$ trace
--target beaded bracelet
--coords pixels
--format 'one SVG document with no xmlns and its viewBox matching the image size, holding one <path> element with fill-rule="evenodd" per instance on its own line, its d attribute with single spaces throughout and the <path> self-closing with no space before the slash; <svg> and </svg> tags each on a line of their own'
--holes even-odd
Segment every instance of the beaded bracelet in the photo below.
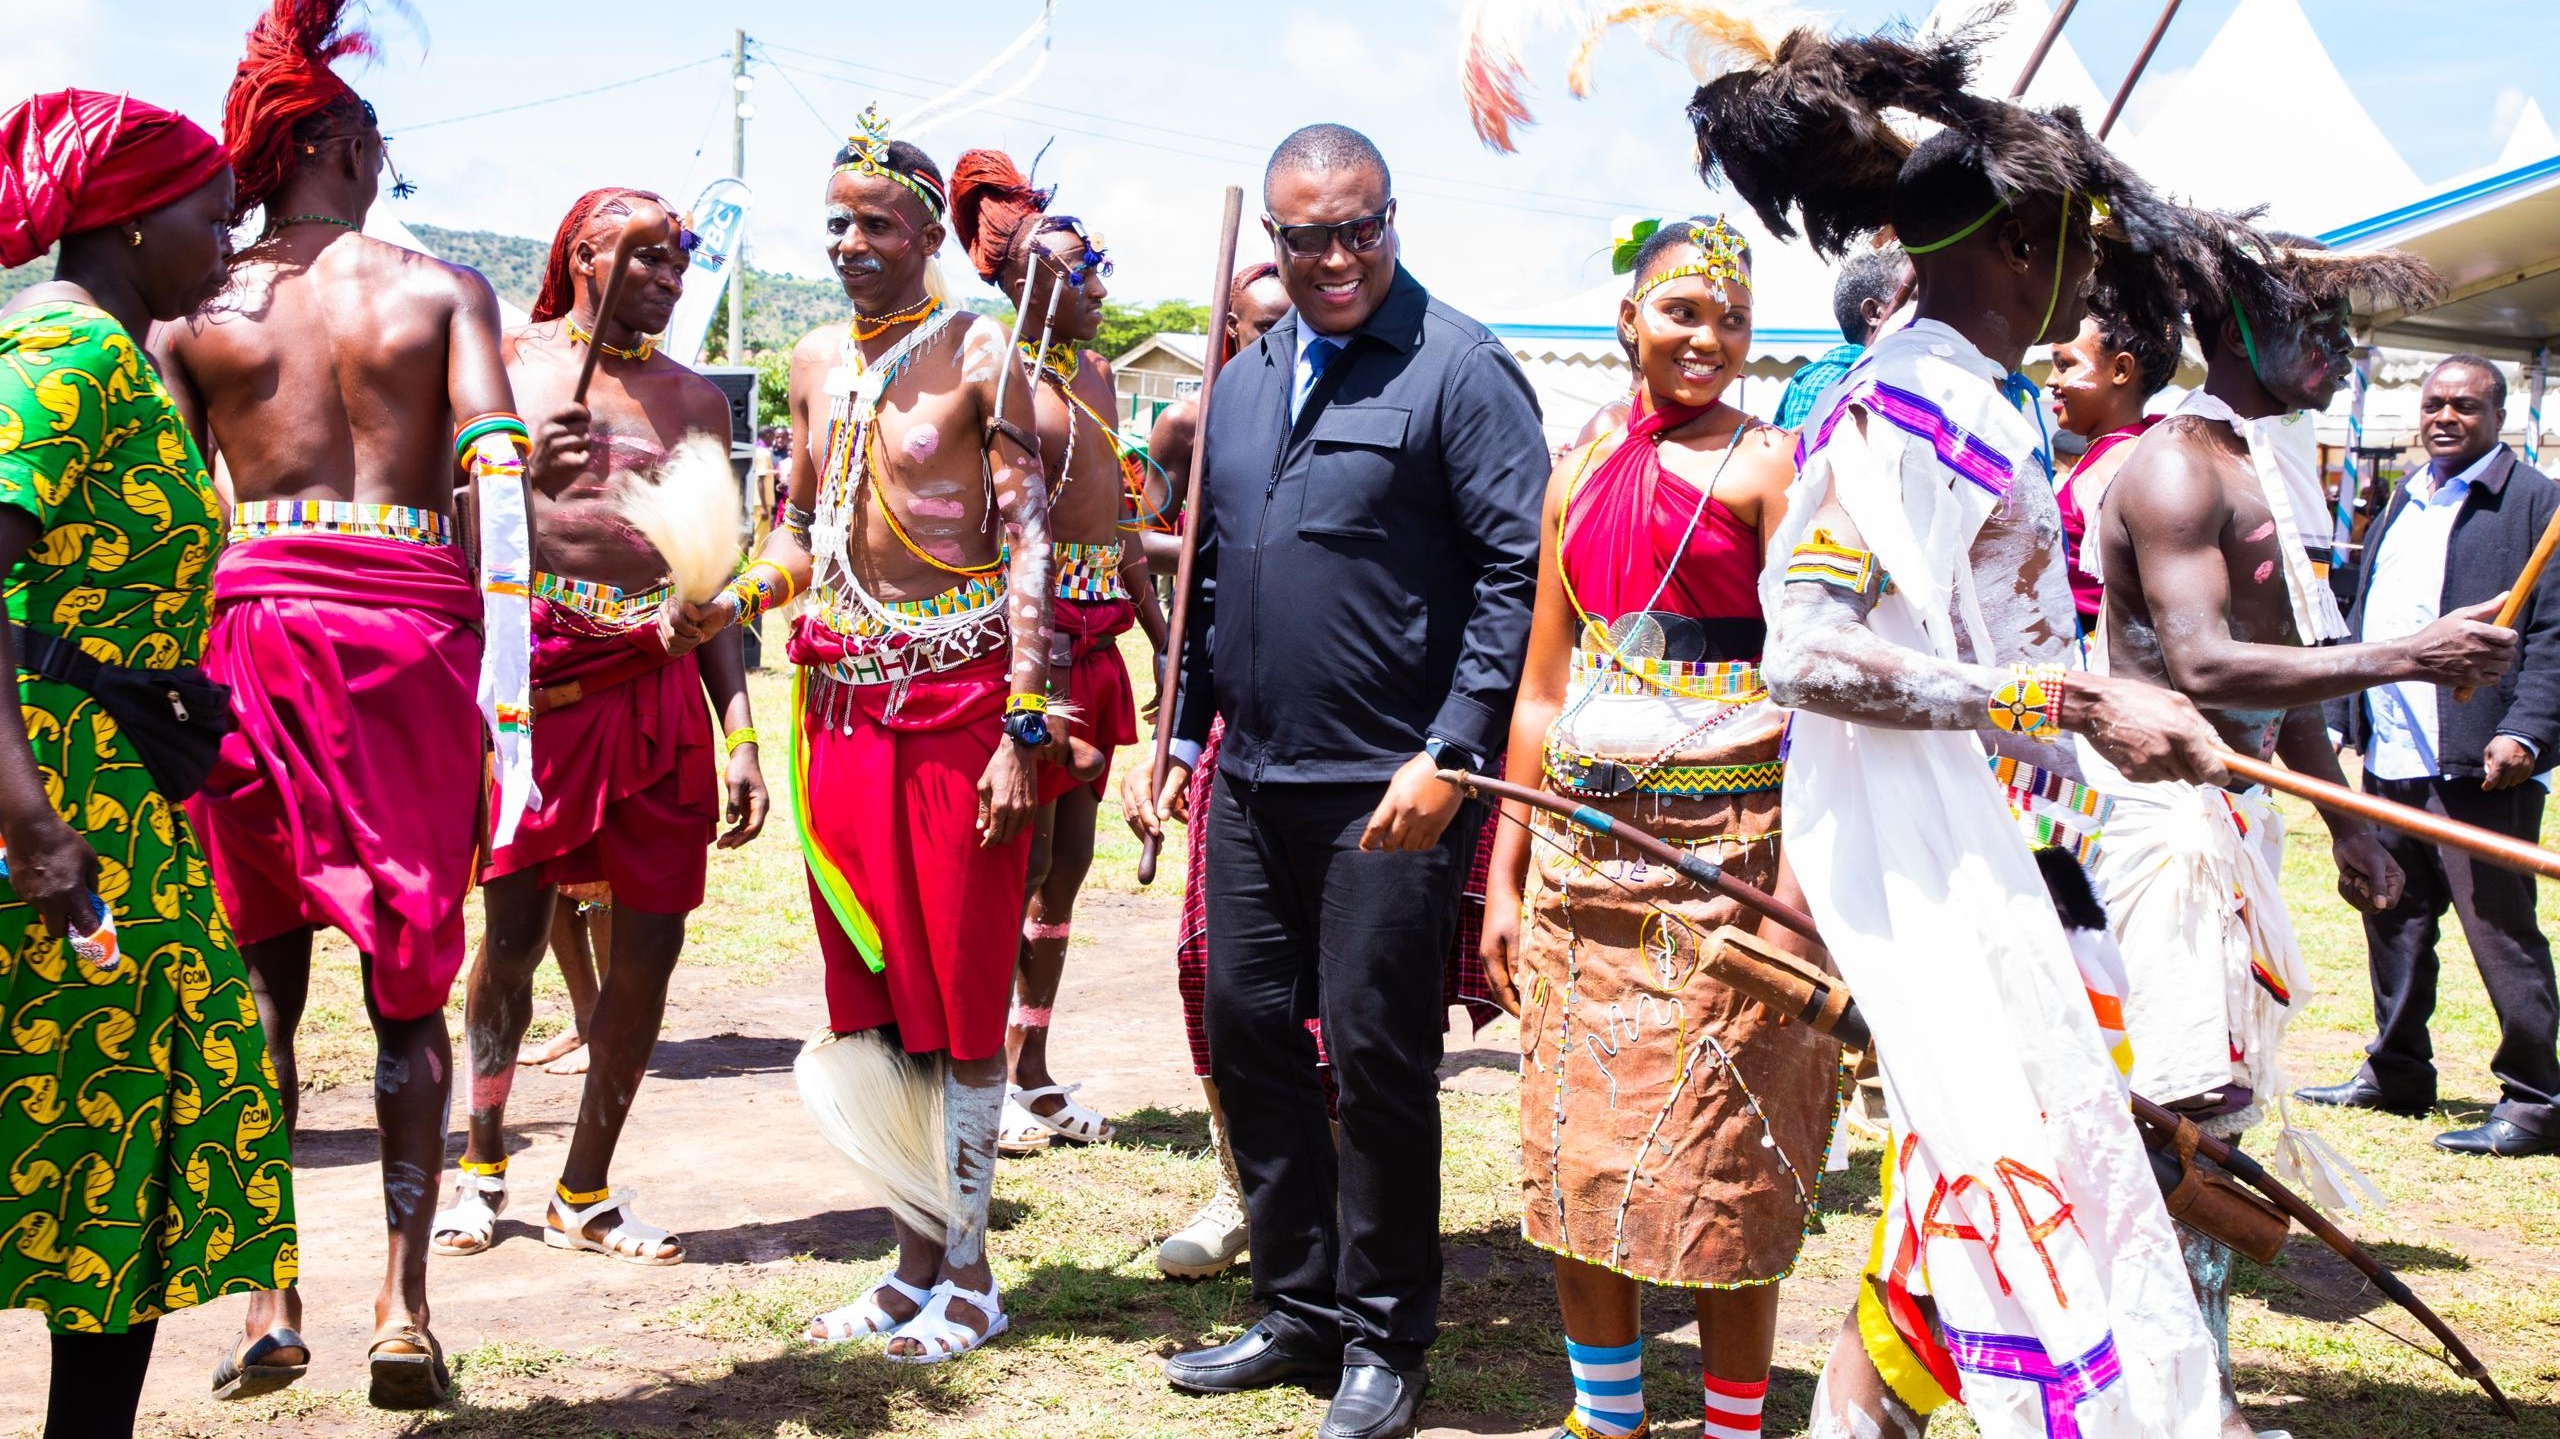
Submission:
<svg viewBox="0 0 2560 1439">
<path fill-rule="evenodd" d="M 760 743 L 760 738 L 755 728 L 751 726 L 743 726 L 723 736 L 724 752 L 733 756 L 742 746 Z"/>
<path fill-rule="evenodd" d="M 494 433 L 504 433 L 513 437 L 522 451 L 529 453 L 531 449 L 530 432 L 522 418 L 510 412 L 490 412 L 472 418 L 458 427 L 453 446 L 458 459 L 468 461 L 479 438 Z"/>
<path fill-rule="evenodd" d="M 1049 701 L 1046 694 L 1009 694 L 1003 713 L 1008 716 L 1019 713 L 1031 713 L 1046 714 L 1049 709 Z"/>
<path fill-rule="evenodd" d="M 1989 705 L 1989 717 L 1993 728 L 2038 740 L 2050 739 L 2059 734 L 2066 671 L 2059 665 L 2031 666 L 2012 666 L 2009 681 L 1993 692 Z"/>
<path fill-rule="evenodd" d="M 790 572 L 770 560 L 759 560 L 752 564 L 732 582 L 725 592 L 738 602 L 738 621 L 745 622 L 788 602 L 798 591 Z"/>
</svg>

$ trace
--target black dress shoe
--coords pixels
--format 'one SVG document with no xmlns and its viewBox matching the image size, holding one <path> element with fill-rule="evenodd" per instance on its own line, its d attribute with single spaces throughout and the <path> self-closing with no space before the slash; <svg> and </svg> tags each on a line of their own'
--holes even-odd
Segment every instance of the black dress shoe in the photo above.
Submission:
<svg viewBox="0 0 2560 1439">
<path fill-rule="evenodd" d="M 1291 1350 L 1264 1322 L 1257 1322 L 1235 1341 L 1170 1357 L 1164 1371 L 1172 1388 L 1201 1395 L 1239 1393 L 1287 1383 L 1298 1383 L 1320 1394 L 1330 1394 L 1343 1373 L 1339 1351 L 1316 1353 Z"/>
<path fill-rule="evenodd" d="M 2522 1157 L 2560 1153 L 2560 1136 L 2546 1136 L 2524 1128 L 2502 1118 L 2492 1117 L 2479 1127 L 2442 1133 L 2433 1141 L 2437 1148 L 2453 1153 L 2502 1157 Z"/>
<path fill-rule="evenodd" d="M 2361 1074 L 2341 1084 L 2296 1089 L 2294 1098 L 2307 1103 L 2335 1107 L 2373 1110 L 2410 1118 L 2422 1118 L 2433 1109 L 2433 1099 L 2417 1102 L 2394 1101 Z"/>
<path fill-rule="evenodd" d="M 1319 1431 L 1319 1439 L 1406 1439 L 1417 1430 L 1418 1413 L 1427 1385 L 1427 1371 L 1420 1367 L 1403 1372 L 1383 1365 L 1361 1364 L 1344 1367 L 1339 1390 Z"/>
</svg>

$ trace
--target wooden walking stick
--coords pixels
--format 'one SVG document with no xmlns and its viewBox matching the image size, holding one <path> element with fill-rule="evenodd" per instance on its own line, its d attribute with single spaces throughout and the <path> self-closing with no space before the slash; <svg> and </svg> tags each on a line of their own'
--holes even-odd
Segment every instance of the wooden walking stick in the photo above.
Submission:
<svg viewBox="0 0 2560 1439">
<path fill-rule="evenodd" d="M 1230 317 L 1232 284 L 1243 202 L 1242 187 L 1232 185 L 1226 188 L 1222 226 L 1198 410 L 1199 426 L 1190 457 L 1184 512 L 1185 521 L 1177 565 L 1175 596 L 1168 632 L 1166 674 L 1157 709 L 1150 784 L 1150 801 L 1161 794 L 1169 766 L 1172 726 L 1179 694 L 1200 527 L 1203 475 L 1209 405 L 1220 367 L 1219 356 Z M 1161 842 L 1159 834 L 1145 837 L 1135 874 L 1141 885 L 1153 883 Z M 1201 823 L 1203 817 L 1194 815 L 1190 822 Z"/>
<path fill-rule="evenodd" d="M 2528 602 L 2544 570 L 2560 545 L 2560 511 L 2556 511 L 2548 522 L 2528 560 L 2508 593 L 2493 622 L 2497 627 L 2513 629 L 2524 605 Z M 2468 702 L 2474 694 L 2474 688 L 2465 686 L 2454 691 L 2457 702 Z"/>
<path fill-rule="evenodd" d="M 655 225 L 644 225 L 636 210 L 626 223 L 617 239 L 610 256 L 610 268 L 600 295 L 592 332 L 573 393 L 573 403 L 584 405 L 590 384 L 603 352 L 602 335 L 622 291 L 630 257 L 644 243 L 664 243 L 669 239 L 670 215 L 661 207 Z"/>
<path fill-rule="evenodd" d="M 2318 806 L 2337 809 L 2433 843 L 2462 850 L 2501 868 L 2560 880 L 2560 855 L 2527 842 L 2311 777 L 2225 749 L 2219 757 L 2233 775 L 2306 800 Z"/>
</svg>

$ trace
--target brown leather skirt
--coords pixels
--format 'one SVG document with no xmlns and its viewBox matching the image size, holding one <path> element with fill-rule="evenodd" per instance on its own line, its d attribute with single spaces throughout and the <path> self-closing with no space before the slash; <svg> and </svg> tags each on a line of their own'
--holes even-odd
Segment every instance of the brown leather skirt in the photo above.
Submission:
<svg viewBox="0 0 2560 1439">
<path fill-rule="evenodd" d="M 1524 1237 L 1546 1250 L 1651 1282 L 1684 1287 L 1738 1287 L 1774 1282 L 1791 1272 L 1811 1217 L 1841 1082 L 1836 1044 L 1701 973 L 1702 938 L 1724 923 L 1752 923 L 1737 903 L 1703 891 L 1638 853 L 1537 814 L 1521 937 Z M 1560 790 L 1670 842 L 1706 852 L 1736 877 L 1768 890 L 1777 888 L 1780 791 L 1771 787 L 1693 797 L 1642 791 L 1606 798 Z M 1741 766 L 1775 760 L 1779 737 L 1773 726 L 1751 725 L 1711 753 L 1679 756 L 1684 765 Z"/>
</svg>

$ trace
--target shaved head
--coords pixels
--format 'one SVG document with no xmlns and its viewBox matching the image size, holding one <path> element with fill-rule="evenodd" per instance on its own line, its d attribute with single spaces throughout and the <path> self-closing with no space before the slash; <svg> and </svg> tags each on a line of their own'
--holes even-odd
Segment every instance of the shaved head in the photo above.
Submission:
<svg viewBox="0 0 2560 1439">
<path fill-rule="evenodd" d="M 1374 170 L 1383 183 L 1382 187 L 1391 193 L 1391 175 L 1382 154 L 1366 136 L 1346 126 L 1327 122 L 1304 127 L 1287 136 L 1272 154 L 1265 170 L 1265 197 L 1268 205 L 1275 180 L 1285 173 L 1300 172 L 1323 173 L 1347 170 Z"/>
</svg>

